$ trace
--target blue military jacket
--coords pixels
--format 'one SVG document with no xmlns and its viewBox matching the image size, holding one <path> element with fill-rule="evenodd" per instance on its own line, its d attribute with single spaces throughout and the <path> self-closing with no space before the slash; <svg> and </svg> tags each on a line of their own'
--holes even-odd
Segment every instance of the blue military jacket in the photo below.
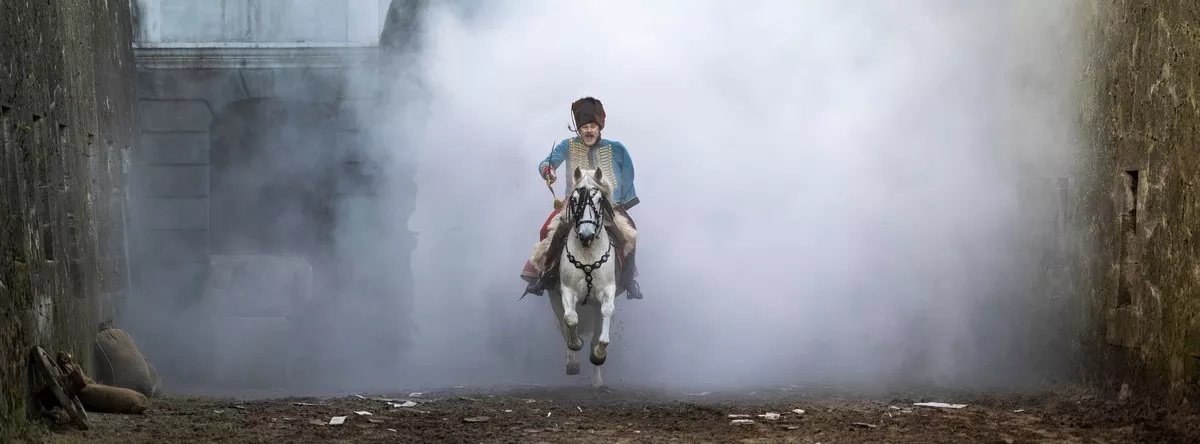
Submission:
<svg viewBox="0 0 1200 444">
<path fill-rule="evenodd" d="M 538 166 L 539 173 L 544 179 L 549 170 L 556 170 L 564 161 L 568 164 L 565 171 L 572 172 L 577 167 L 584 169 L 602 168 L 604 173 L 614 183 L 613 197 L 615 206 L 629 209 L 639 202 L 634 184 L 634 166 L 627 149 L 621 142 L 601 138 L 593 147 L 585 146 L 577 136 L 558 141 L 553 147 L 550 153 Z M 567 190 L 572 188 L 572 175 L 567 173 Z"/>
</svg>

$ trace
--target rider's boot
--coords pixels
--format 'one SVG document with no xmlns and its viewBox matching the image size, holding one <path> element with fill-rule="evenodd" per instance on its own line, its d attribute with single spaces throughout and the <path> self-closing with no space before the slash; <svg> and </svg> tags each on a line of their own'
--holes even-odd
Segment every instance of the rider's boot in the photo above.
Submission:
<svg viewBox="0 0 1200 444">
<path fill-rule="evenodd" d="M 642 299 L 643 296 L 636 278 L 637 273 L 635 260 L 636 250 L 626 258 L 623 280 L 626 293 L 627 299 Z"/>
<path fill-rule="evenodd" d="M 541 296 L 546 289 L 554 280 L 554 278 L 552 270 L 546 270 L 537 278 L 531 281 L 526 287 L 525 292 L 533 295 Z"/>
</svg>

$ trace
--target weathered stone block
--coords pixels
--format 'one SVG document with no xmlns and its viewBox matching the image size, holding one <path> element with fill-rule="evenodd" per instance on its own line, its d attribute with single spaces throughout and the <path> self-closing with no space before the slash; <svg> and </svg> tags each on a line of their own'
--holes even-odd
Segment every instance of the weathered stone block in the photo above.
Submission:
<svg viewBox="0 0 1200 444">
<path fill-rule="evenodd" d="M 139 242 L 139 247 L 135 250 L 141 260 L 151 262 L 187 262 L 202 261 L 207 255 L 208 238 L 206 230 L 149 230 L 143 233 L 143 242 Z"/>
<path fill-rule="evenodd" d="M 142 227 L 146 229 L 208 229 L 209 214 L 208 199 L 204 197 L 170 197 L 166 198 L 147 198 L 143 204 L 142 221 Z"/>
<path fill-rule="evenodd" d="M 209 148 L 210 144 L 209 133 L 205 132 L 188 132 L 184 133 L 145 133 L 141 135 L 138 156 L 141 163 L 151 165 L 205 165 L 209 163 Z"/>
<path fill-rule="evenodd" d="M 1200 358 L 1200 316 L 1196 316 L 1192 320 L 1191 324 L 1188 328 L 1185 338 L 1184 346 L 1185 352 L 1190 356 L 1196 358 Z"/>
<path fill-rule="evenodd" d="M 203 100 L 150 100 L 144 99 L 139 101 L 139 113 L 141 120 L 141 130 L 146 131 L 207 131 L 212 121 L 212 113 L 207 102 Z"/>
<path fill-rule="evenodd" d="M 330 103 L 340 100 L 343 96 L 345 82 L 341 69 L 327 68 L 314 69 L 302 68 L 279 68 L 275 69 L 249 69 L 243 70 L 249 97 L 269 97 Z"/>
<path fill-rule="evenodd" d="M 145 195 L 149 197 L 204 197 L 209 195 L 209 166 L 149 166 L 143 169 L 144 175 L 141 181 Z"/>
<path fill-rule="evenodd" d="M 173 302 L 178 301 L 194 300 L 202 294 L 208 271 L 208 263 L 205 256 L 191 261 L 174 261 L 146 262 L 139 267 L 138 282 L 139 293 L 155 302 L 153 306 L 156 310 L 165 307 L 174 307 Z M 155 310 L 150 310 L 137 313 L 141 315 L 147 315 Z M 152 304 L 144 304 L 136 308 L 145 309 Z"/>
</svg>

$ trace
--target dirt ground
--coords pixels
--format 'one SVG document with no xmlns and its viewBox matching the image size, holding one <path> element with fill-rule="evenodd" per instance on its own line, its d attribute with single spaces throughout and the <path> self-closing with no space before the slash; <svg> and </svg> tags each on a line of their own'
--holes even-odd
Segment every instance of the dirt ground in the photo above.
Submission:
<svg viewBox="0 0 1200 444">
<path fill-rule="evenodd" d="M 1200 443 L 1200 414 L 1189 405 L 1164 406 L 1103 400 L 1082 391 L 993 396 L 941 394 L 937 396 L 892 395 L 851 396 L 832 388 L 782 387 L 743 393 L 679 393 L 650 389 L 511 386 L 484 390 L 460 388 L 396 395 L 350 395 L 328 398 L 244 399 L 196 397 L 158 397 L 144 415 L 91 414 L 92 428 L 84 432 L 52 425 L 40 441 L 55 443 L 280 442 L 670 442 L 796 442 L 800 443 L 893 442 L 1111 442 Z M 925 401 L 968 404 L 962 409 L 913 406 Z M 334 416 L 346 416 L 344 425 L 328 425 Z M 750 419 L 751 424 L 734 424 L 734 419 Z M 777 412 L 778 418 L 759 416 Z"/>
</svg>

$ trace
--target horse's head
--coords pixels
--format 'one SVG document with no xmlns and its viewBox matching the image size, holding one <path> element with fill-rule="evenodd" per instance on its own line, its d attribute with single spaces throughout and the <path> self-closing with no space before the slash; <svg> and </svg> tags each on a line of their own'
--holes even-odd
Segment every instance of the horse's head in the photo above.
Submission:
<svg viewBox="0 0 1200 444">
<path fill-rule="evenodd" d="M 611 197 L 611 187 L 601 169 L 589 170 L 582 170 L 577 167 L 573 174 L 573 181 L 574 187 L 569 197 L 567 209 L 570 218 L 580 242 L 586 247 L 593 241 L 601 235 L 604 224 L 604 216 L 612 214 Z"/>
</svg>

